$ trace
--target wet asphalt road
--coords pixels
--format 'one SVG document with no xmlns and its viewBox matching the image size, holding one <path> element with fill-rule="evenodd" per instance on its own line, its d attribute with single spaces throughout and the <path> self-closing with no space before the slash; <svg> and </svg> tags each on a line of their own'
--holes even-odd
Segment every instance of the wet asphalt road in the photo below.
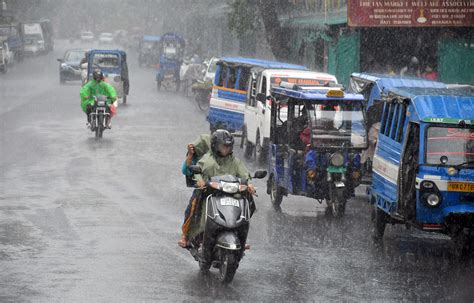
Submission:
<svg viewBox="0 0 474 303">
<path fill-rule="evenodd" d="M 105 132 L 103 140 L 97 141 L 85 127 L 85 116 L 79 108 L 79 81 L 59 86 L 57 59 L 66 48 L 80 46 L 58 41 L 54 54 L 25 60 L 0 78 L 0 302 L 83 302 L 214 301 L 436 301 L 474 302 L 474 261 L 459 261 L 454 258 L 450 241 L 442 236 L 406 230 L 401 226 L 388 227 L 383 247 L 375 247 L 369 237 L 369 212 L 364 187 L 358 189 L 356 198 L 351 201 L 343 220 L 332 220 L 324 216 L 324 206 L 306 198 L 284 197 L 281 214 L 273 213 L 263 180 L 258 182 L 257 212 L 252 219 L 249 240 L 251 247 L 242 261 L 232 284 L 226 287 L 219 284 L 215 270 L 208 276 L 200 276 L 197 264 L 189 253 L 176 245 L 185 207 L 191 192 L 185 185 L 180 169 L 187 143 L 208 130 L 204 115 L 191 100 L 172 92 L 156 92 L 153 69 L 138 69 L 133 53 L 129 52 L 131 89 L 127 105 L 120 105 L 112 129 Z"/>
</svg>

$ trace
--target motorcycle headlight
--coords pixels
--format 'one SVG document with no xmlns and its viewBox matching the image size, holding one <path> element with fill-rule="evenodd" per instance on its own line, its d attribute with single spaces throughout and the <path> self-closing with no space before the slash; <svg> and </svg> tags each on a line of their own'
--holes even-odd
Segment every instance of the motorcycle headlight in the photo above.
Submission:
<svg viewBox="0 0 474 303">
<path fill-rule="evenodd" d="M 64 68 L 68 67 L 67 66 L 65 63 L 61 63 L 61 67 Z"/>
<path fill-rule="evenodd" d="M 234 193 L 238 192 L 240 187 L 238 183 L 221 182 L 222 190 L 222 191 L 228 193 Z"/>
<path fill-rule="evenodd" d="M 337 152 L 333 154 L 332 154 L 330 162 L 331 161 L 332 166 L 342 166 L 344 163 L 344 157 L 341 152 Z"/>
</svg>

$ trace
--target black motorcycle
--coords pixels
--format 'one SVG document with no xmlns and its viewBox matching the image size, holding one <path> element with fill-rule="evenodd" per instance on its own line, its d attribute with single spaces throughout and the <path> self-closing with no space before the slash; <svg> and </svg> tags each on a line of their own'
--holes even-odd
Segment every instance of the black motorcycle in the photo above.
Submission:
<svg viewBox="0 0 474 303">
<path fill-rule="evenodd" d="M 219 279 L 222 283 L 226 284 L 232 281 L 240 262 L 244 255 L 246 241 L 249 228 L 250 217 L 255 209 L 253 198 L 248 192 L 247 187 L 247 181 L 230 175 L 212 177 L 206 184 L 206 188 L 201 193 L 200 224 L 202 232 L 197 233 L 194 237 L 191 237 L 187 248 L 198 263 L 202 272 L 208 272 L 211 266 L 219 269 Z M 264 178 L 267 174 L 265 170 L 255 172 L 254 178 Z M 192 170 L 195 175 L 201 172 L 199 167 L 193 165 Z"/>
<path fill-rule="evenodd" d="M 92 111 L 90 114 L 91 131 L 95 133 L 95 138 L 102 138 L 103 132 L 106 129 L 110 119 L 111 118 L 109 106 L 107 104 L 107 96 L 94 96 L 94 103 Z"/>
</svg>

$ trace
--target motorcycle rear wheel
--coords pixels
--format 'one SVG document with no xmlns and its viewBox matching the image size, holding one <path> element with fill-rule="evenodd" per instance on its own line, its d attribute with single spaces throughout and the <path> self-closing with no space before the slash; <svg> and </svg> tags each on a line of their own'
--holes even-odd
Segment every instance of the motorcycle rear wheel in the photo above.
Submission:
<svg viewBox="0 0 474 303">
<path fill-rule="evenodd" d="M 238 267 L 238 262 L 234 252 L 227 250 L 223 249 L 221 252 L 220 264 L 219 271 L 219 278 L 220 282 L 226 284 L 230 283 L 233 279 L 235 274 Z"/>
</svg>

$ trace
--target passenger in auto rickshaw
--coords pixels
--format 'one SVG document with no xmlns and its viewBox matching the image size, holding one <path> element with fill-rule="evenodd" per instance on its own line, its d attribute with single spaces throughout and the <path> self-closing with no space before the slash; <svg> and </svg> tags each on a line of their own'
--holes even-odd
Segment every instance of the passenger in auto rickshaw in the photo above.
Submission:
<svg viewBox="0 0 474 303">
<path fill-rule="evenodd" d="M 302 183 L 305 182 L 306 174 L 306 164 L 309 159 L 308 154 L 311 153 L 312 144 L 311 139 L 311 128 L 326 131 L 337 131 L 335 124 L 335 117 L 337 110 L 337 106 L 327 105 L 318 105 L 316 111 L 314 106 L 310 104 L 303 106 L 300 112 L 300 116 L 294 119 L 293 125 L 294 129 L 298 135 L 296 138 L 296 143 L 292 146 L 297 149 L 293 162 L 294 172 L 294 184 L 295 188 L 302 188 Z M 309 116 L 314 116 L 314 118 L 309 120 Z M 313 120 L 315 125 L 311 125 Z M 317 116 L 320 119 L 316 119 Z"/>
</svg>

